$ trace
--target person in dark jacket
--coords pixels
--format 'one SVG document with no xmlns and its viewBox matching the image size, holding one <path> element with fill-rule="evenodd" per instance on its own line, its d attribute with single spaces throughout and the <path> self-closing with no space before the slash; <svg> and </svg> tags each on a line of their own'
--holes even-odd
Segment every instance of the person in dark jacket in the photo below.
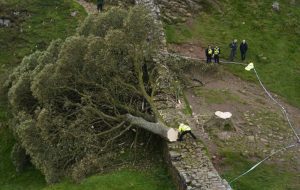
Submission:
<svg viewBox="0 0 300 190">
<path fill-rule="evenodd" d="M 248 45 L 244 39 L 240 45 L 240 49 L 242 62 L 243 61 L 244 61 L 246 57 L 246 53 L 248 49 Z"/>
<path fill-rule="evenodd" d="M 207 49 L 205 51 L 207 59 L 207 63 L 211 63 L 212 58 L 213 54 L 213 50 L 210 45 L 209 45 Z"/>
<path fill-rule="evenodd" d="M 105 0 L 97 0 L 97 8 L 98 12 L 102 12 L 103 11 L 104 1 Z"/>
<path fill-rule="evenodd" d="M 237 48 L 238 44 L 237 46 L 237 40 L 235 40 L 237 39 L 233 40 L 232 44 L 231 42 L 229 46 L 231 48 L 231 52 L 229 58 L 230 61 L 233 61 L 236 55 Z"/>
<path fill-rule="evenodd" d="M 215 46 L 213 54 L 214 59 L 214 63 L 219 63 L 219 56 L 221 52 L 220 48 L 217 46 Z"/>
</svg>

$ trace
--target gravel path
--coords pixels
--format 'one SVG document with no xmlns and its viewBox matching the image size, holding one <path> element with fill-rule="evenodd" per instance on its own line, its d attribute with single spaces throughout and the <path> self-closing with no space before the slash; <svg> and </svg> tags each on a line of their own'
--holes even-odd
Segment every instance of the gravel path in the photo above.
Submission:
<svg viewBox="0 0 300 190">
<path fill-rule="evenodd" d="M 78 3 L 83 6 L 88 14 L 95 14 L 99 11 L 97 11 L 97 6 L 95 4 L 88 2 L 87 2 L 84 0 L 77 0 Z"/>
</svg>

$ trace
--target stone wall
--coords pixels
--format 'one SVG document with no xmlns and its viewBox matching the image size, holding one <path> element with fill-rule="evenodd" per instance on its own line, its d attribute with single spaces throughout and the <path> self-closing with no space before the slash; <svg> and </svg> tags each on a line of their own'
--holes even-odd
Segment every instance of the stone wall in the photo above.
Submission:
<svg viewBox="0 0 300 190">
<path fill-rule="evenodd" d="M 169 171 L 175 183 L 177 190 L 227 190 L 231 188 L 226 181 L 221 179 L 221 178 L 215 169 L 212 163 L 208 157 L 205 147 L 201 141 L 188 138 L 186 141 L 173 143 L 165 143 L 164 148 L 165 146 L 165 159 L 169 167 Z"/>
<path fill-rule="evenodd" d="M 165 142 L 164 149 L 164 153 L 165 159 L 169 166 L 170 173 L 172 176 L 177 190 L 226 190 L 230 189 L 226 181 L 222 180 L 206 153 L 205 147 L 200 140 L 195 140 L 187 138 L 184 142 L 169 143 Z M 173 94 L 172 87 L 176 92 L 176 84 L 174 86 L 174 80 L 176 82 L 176 76 L 174 76 L 172 71 L 170 70 L 166 61 L 170 58 L 170 56 L 182 62 L 183 60 L 179 57 L 174 56 L 169 54 L 163 46 L 161 54 L 155 60 L 161 68 L 158 68 L 160 79 L 156 82 L 160 84 L 159 90 L 162 92 L 172 92 Z M 160 97 L 156 97 L 159 101 L 154 100 L 160 113 L 167 122 L 175 122 L 177 115 L 181 121 L 186 121 L 185 114 L 181 113 L 181 109 L 176 109 L 177 100 L 174 101 L 174 99 L 171 94 L 166 93 L 163 94 L 164 102 L 160 101 Z M 161 23 L 160 7 L 157 5 L 155 0 L 136 0 L 135 3 L 143 5 L 149 9 L 159 25 L 161 26 L 161 37 L 164 45 L 166 45 L 165 36 L 162 21 Z M 160 107 L 163 103 L 169 108 Z M 184 60 L 189 61 L 185 57 Z M 186 63 L 181 66 L 184 67 Z M 173 3 L 173 0 L 169 1 Z M 182 1 L 186 3 L 186 0 Z"/>
<path fill-rule="evenodd" d="M 159 6 L 153 1 L 155 0 L 135 0 L 135 4 L 139 5 L 143 5 L 150 10 L 152 15 L 155 19 L 155 20 L 160 27 L 161 31 L 161 41 L 164 46 L 163 49 L 165 48 L 166 44 L 166 39 L 164 31 L 162 22 L 160 18 L 161 18 L 161 14 Z"/>
</svg>

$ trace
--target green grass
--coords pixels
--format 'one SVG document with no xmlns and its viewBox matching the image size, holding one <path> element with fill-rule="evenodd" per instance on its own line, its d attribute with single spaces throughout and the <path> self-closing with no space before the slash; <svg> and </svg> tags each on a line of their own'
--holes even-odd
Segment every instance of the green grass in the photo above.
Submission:
<svg viewBox="0 0 300 190">
<path fill-rule="evenodd" d="M 51 186 L 43 189 L 46 190 L 61 190 L 65 189 L 80 190 L 173 190 L 174 188 L 170 182 L 170 178 L 166 178 L 165 170 L 158 168 L 154 168 L 150 170 L 142 172 L 140 171 L 124 169 L 120 171 L 105 175 L 99 175 L 93 176 L 84 180 L 81 184 L 75 184 L 68 182 L 61 183 L 57 185 Z"/>
<path fill-rule="evenodd" d="M 299 174 L 295 172 L 292 172 L 282 166 L 274 164 L 268 164 L 264 163 L 248 174 L 242 177 L 236 181 L 231 184 L 232 188 L 236 190 L 295 190 L 299 189 L 300 185 L 299 178 Z M 246 158 L 240 155 L 239 153 L 230 151 L 222 152 L 222 157 L 224 157 L 222 164 L 226 169 L 222 172 L 222 176 L 229 181 L 233 179 L 249 169 L 256 163 L 252 161 L 250 161 Z"/>
<path fill-rule="evenodd" d="M 167 42 L 172 43 L 199 42 L 206 45 L 211 44 L 217 44 L 221 47 L 222 53 L 221 58 L 227 59 L 230 51 L 228 46 L 231 41 L 236 38 L 240 43 L 242 39 L 246 39 L 249 45 L 249 49 L 246 60 L 248 62 L 253 61 L 257 70 L 266 86 L 274 92 L 282 96 L 290 103 L 300 107 L 300 66 L 299 62 L 300 58 L 300 13 L 299 2 L 296 2 L 297 6 L 290 5 L 289 1 L 280 1 L 280 13 L 273 12 L 271 8 L 273 0 L 268 0 L 262 1 L 256 0 L 250 1 L 228 0 L 226 1 L 220 1 L 222 5 L 223 13 L 219 13 L 215 11 L 208 11 L 196 17 L 192 24 L 167 25 L 165 28 L 167 36 Z M 231 65 L 227 68 L 237 75 L 247 80 L 256 81 L 253 73 L 246 73 L 242 66 Z M 239 52 L 236 61 L 240 61 Z"/>
<path fill-rule="evenodd" d="M 184 91 L 183 93 L 182 91 L 183 95 L 182 93 L 183 97 L 184 103 L 185 106 L 183 110 L 183 113 L 187 115 L 192 116 L 193 112 L 190 104 L 189 103 L 189 102 Z"/>
<path fill-rule="evenodd" d="M 86 15 L 84 9 L 72 0 L 42 0 L 44 1 L 36 0 L 23 1 L 13 0 L 3 4 L 0 2 L 4 8 L 0 10 L 0 15 L 6 15 L 11 14 L 12 11 L 22 11 L 26 10 L 26 14 L 22 14 L 22 16 L 17 17 L 13 20 L 15 24 L 13 27 L 0 29 L 0 65 L 6 64 L 6 67 L 13 67 L 21 61 L 24 56 L 38 50 L 46 48 L 53 39 L 61 38 L 65 38 L 71 34 L 73 34 L 80 21 L 82 21 Z M 69 14 L 73 11 L 78 11 L 77 17 L 73 17 Z"/>
<path fill-rule="evenodd" d="M 0 130 L 0 172 L 0 189 L 3 190 L 11 190 L 9 189 L 17 190 L 21 190 L 25 187 L 30 190 L 41 189 L 44 185 L 45 187 L 45 182 L 44 178 L 39 171 L 34 169 L 32 166 L 27 168 L 26 169 L 23 173 L 18 173 L 15 171 L 15 167 L 14 167 L 10 158 L 10 153 L 14 144 L 15 141 L 13 136 L 9 129 L 6 127 L 1 127 Z"/>
<path fill-rule="evenodd" d="M 242 102 L 242 100 L 238 96 L 231 93 L 227 90 L 219 90 L 209 89 L 199 88 L 195 88 L 194 90 L 196 95 L 198 96 L 206 102 L 206 103 L 211 104 L 221 104 L 227 102 L 225 101 L 238 102 Z"/>
</svg>

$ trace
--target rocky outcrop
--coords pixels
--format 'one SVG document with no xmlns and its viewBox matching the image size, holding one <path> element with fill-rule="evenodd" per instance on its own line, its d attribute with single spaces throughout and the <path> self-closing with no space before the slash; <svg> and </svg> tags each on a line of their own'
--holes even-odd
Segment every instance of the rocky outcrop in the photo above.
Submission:
<svg viewBox="0 0 300 190">
<path fill-rule="evenodd" d="M 162 14 L 162 19 L 167 23 L 173 23 L 184 22 L 188 19 L 186 18 L 192 17 L 192 15 L 198 14 L 201 12 L 211 9 L 213 9 L 217 11 L 221 11 L 220 6 L 218 2 L 214 0 L 155 0 L 156 2 L 159 6 L 161 10 Z"/>
<path fill-rule="evenodd" d="M 12 23 L 10 19 L 2 18 L 0 18 L 0 27 L 9 27 L 11 24 Z"/>
</svg>

